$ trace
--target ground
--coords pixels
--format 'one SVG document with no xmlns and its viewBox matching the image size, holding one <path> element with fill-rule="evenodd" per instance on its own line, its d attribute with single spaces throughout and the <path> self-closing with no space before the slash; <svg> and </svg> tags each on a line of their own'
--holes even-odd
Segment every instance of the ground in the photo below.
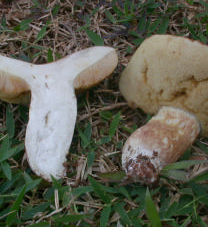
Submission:
<svg viewBox="0 0 208 227">
<path fill-rule="evenodd" d="M 0 50 L 1 54 L 37 64 L 53 61 L 80 50 L 96 45 L 102 45 L 114 47 L 118 54 L 119 62 L 117 67 L 111 76 L 98 85 L 86 91 L 77 92 L 78 104 L 78 114 L 74 136 L 67 160 L 67 177 L 59 181 L 55 180 L 49 183 L 34 175 L 28 166 L 24 152 L 24 139 L 28 116 L 28 106 L 0 102 L 0 199 L 0 226 L 124 226 L 208 226 L 208 210 L 207 183 L 208 177 L 206 164 L 196 165 L 192 167 L 186 162 L 177 170 L 178 166 L 173 166 L 173 170 L 164 171 L 160 181 L 157 185 L 147 187 L 139 183 L 127 184 L 121 182 L 122 174 L 113 175 L 114 171 L 122 171 L 121 164 L 121 150 L 126 140 L 134 130 L 145 123 L 151 116 L 138 109 L 130 109 L 119 91 L 118 84 L 121 72 L 127 65 L 133 54 L 144 39 L 154 34 L 168 34 L 184 36 L 207 44 L 208 24 L 208 2 L 201 0 L 192 0 L 176 1 L 172 0 L 110 1 L 74 1 L 20 0 L 16 1 L 2 0 L 0 4 Z M 199 137 L 192 147 L 186 151 L 181 160 L 196 159 L 207 160 L 207 138 Z M 100 174 L 111 172 L 104 178 Z"/>
</svg>

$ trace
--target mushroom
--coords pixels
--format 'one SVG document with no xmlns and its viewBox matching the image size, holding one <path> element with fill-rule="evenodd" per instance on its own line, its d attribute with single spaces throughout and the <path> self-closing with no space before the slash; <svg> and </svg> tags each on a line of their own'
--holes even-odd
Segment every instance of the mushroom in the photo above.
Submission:
<svg viewBox="0 0 208 227">
<path fill-rule="evenodd" d="M 109 47 L 93 47 L 75 53 L 55 62 L 46 64 L 38 65 L 33 64 L 2 56 L 0 56 L 0 96 L 3 100 L 18 102 L 24 101 L 24 94 L 31 90 L 31 100 L 29 112 L 29 120 L 26 131 L 25 146 L 28 161 L 31 168 L 35 173 L 49 181 L 51 180 L 51 175 L 57 179 L 61 178 L 65 176 L 66 170 L 63 164 L 66 160 L 66 155 L 70 146 L 74 130 L 77 112 L 77 104 L 74 92 L 74 87 L 88 87 L 98 82 L 111 74 L 117 64 L 118 59 L 115 50 Z"/>
<path fill-rule="evenodd" d="M 129 178 L 131 178 L 135 181 L 140 181 L 148 183 L 155 182 L 158 177 L 159 171 L 166 165 L 179 159 L 186 150 L 194 141 L 197 137 L 200 131 L 200 125 L 202 135 L 208 136 L 208 104 L 207 100 L 208 94 L 208 66 L 207 62 L 208 50 L 208 46 L 197 41 L 193 41 L 187 38 L 168 35 L 154 35 L 144 41 L 135 53 L 128 65 L 122 73 L 119 84 L 120 90 L 130 106 L 134 108 L 141 108 L 144 112 L 152 114 L 159 113 L 145 125 L 133 133 L 127 141 L 123 149 L 122 160 L 122 164 Z"/>
</svg>

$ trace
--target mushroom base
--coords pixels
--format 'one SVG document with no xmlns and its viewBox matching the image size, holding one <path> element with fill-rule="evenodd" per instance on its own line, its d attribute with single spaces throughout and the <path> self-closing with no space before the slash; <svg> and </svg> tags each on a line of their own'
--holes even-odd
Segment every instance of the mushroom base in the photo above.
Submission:
<svg viewBox="0 0 208 227">
<path fill-rule="evenodd" d="M 127 179 L 134 182 L 145 182 L 145 184 L 149 184 L 156 183 L 158 180 L 159 173 L 159 169 L 157 165 L 156 165 L 154 161 L 154 157 L 151 158 L 146 155 L 139 154 L 136 158 L 132 159 L 130 158 L 126 164 L 125 168 L 127 176 Z"/>
</svg>

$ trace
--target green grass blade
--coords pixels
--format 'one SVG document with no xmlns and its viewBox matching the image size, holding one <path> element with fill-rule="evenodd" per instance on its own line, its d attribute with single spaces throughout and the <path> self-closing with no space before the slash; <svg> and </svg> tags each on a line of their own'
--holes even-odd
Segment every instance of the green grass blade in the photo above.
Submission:
<svg viewBox="0 0 208 227">
<path fill-rule="evenodd" d="M 194 39 L 198 39 L 197 33 L 196 33 L 193 25 L 191 24 L 189 24 L 189 20 L 185 17 L 184 16 L 183 20 L 185 27 L 187 27 L 191 33 L 191 34 Z"/>
<path fill-rule="evenodd" d="M 55 222 L 60 223 L 72 223 L 77 222 L 83 219 L 88 217 L 90 215 L 88 214 L 79 214 L 75 215 L 64 215 L 63 217 L 55 218 Z"/>
<path fill-rule="evenodd" d="M 10 138 L 13 138 L 15 133 L 15 123 L 13 113 L 10 107 L 9 108 L 9 104 L 6 109 L 6 123 L 7 131 L 9 135 Z"/>
<path fill-rule="evenodd" d="M 77 126 L 79 134 L 79 135 L 81 138 L 81 145 L 83 148 L 87 148 L 91 142 L 92 127 L 90 123 L 90 121 L 87 126 L 84 131 L 84 132 L 78 127 L 80 126 Z"/>
<path fill-rule="evenodd" d="M 10 164 L 9 166 L 8 162 L 5 161 L 1 163 L 1 167 L 5 175 L 8 179 L 9 180 L 13 179 L 12 178 L 12 174 Z"/>
<path fill-rule="evenodd" d="M 51 227 L 51 224 L 48 222 L 39 222 L 39 223 L 30 225 L 27 227 Z"/>
<path fill-rule="evenodd" d="M 145 208 L 147 216 L 152 226 L 153 227 L 162 227 L 162 226 L 159 215 L 156 208 L 150 195 L 149 189 L 147 187 L 145 198 Z"/>
<path fill-rule="evenodd" d="M 49 48 L 47 54 L 47 60 L 48 64 L 49 62 L 53 62 L 53 53 L 50 47 Z"/>
<path fill-rule="evenodd" d="M 46 34 L 46 31 L 49 24 L 49 22 L 47 22 L 41 29 L 38 34 L 36 38 L 36 39 L 35 43 L 42 39 Z"/>
<path fill-rule="evenodd" d="M 28 19 L 21 21 L 14 29 L 14 31 L 18 32 L 21 31 L 25 31 L 30 28 L 30 24 L 32 21 L 32 19 Z"/>
<path fill-rule="evenodd" d="M 109 134 L 110 138 L 111 136 L 112 138 L 115 133 L 119 125 L 120 120 L 120 116 L 121 114 L 119 111 L 114 117 L 110 125 Z"/>
<path fill-rule="evenodd" d="M 20 208 L 20 206 L 23 200 L 25 194 L 26 186 L 21 190 L 21 191 L 15 201 L 11 209 L 10 210 L 11 213 L 8 216 L 6 222 L 8 226 L 12 226 L 10 225 L 15 221 L 17 213 Z"/>
<path fill-rule="evenodd" d="M 57 4 L 52 10 L 51 12 L 54 18 L 59 12 L 60 8 L 60 4 Z"/>
<path fill-rule="evenodd" d="M 121 9 L 115 5 L 112 5 L 112 7 L 114 11 L 117 16 L 117 18 L 121 18 L 125 16 Z"/>
<path fill-rule="evenodd" d="M 95 153 L 93 150 L 89 152 L 87 158 L 87 165 L 89 169 L 92 165 L 95 159 Z"/>
<path fill-rule="evenodd" d="M 168 31 L 167 30 L 169 23 L 169 18 L 165 18 L 161 23 L 157 31 L 158 34 L 164 34 Z"/>
<path fill-rule="evenodd" d="M 111 207 L 112 206 L 108 205 L 104 207 L 101 214 L 100 225 L 100 227 L 104 227 L 108 226 L 108 222 L 110 215 L 111 211 Z"/>
<path fill-rule="evenodd" d="M 40 212 L 44 212 L 50 205 L 50 204 L 48 201 L 47 203 L 43 203 L 34 207 L 33 207 L 29 209 L 25 212 L 23 214 L 22 219 L 24 220 L 28 220 L 33 218 L 36 214 Z"/>
<path fill-rule="evenodd" d="M 115 209 L 118 213 L 123 221 L 129 226 L 131 226 L 131 221 L 123 206 L 119 203 L 116 203 L 115 208 L 114 206 Z"/>
<path fill-rule="evenodd" d="M 35 188 L 41 183 L 42 179 L 43 178 L 38 178 L 40 179 L 33 180 L 30 182 L 26 183 L 27 188 L 26 186 L 26 192 L 30 191 Z"/>
<path fill-rule="evenodd" d="M 139 21 L 137 28 L 138 32 L 140 35 L 144 34 L 146 30 L 147 19 L 144 15 Z"/>
<path fill-rule="evenodd" d="M 208 153 L 208 146 L 204 144 L 199 140 L 196 140 L 195 143 L 203 152 Z"/>
<path fill-rule="evenodd" d="M 111 203 L 111 200 L 109 196 L 103 188 L 101 184 L 98 183 L 95 179 L 90 176 L 89 175 L 89 180 L 96 194 L 101 198 L 103 202 L 107 204 Z"/>
<path fill-rule="evenodd" d="M 8 151 L 10 147 L 10 142 L 8 134 L 3 140 L 0 148 L 0 158 L 1 160 L 1 156 L 2 158 L 8 154 Z"/>
<path fill-rule="evenodd" d="M 1 22 L 0 30 L 1 32 L 1 27 L 4 31 L 7 27 L 7 23 L 6 25 L 7 22 L 5 14 L 4 13 L 1 17 Z"/>
<path fill-rule="evenodd" d="M 62 187 L 62 186 L 59 180 L 58 180 L 52 176 L 51 177 L 53 185 L 56 189 L 61 189 Z"/>
<path fill-rule="evenodd" d="M 14 155 L 18 153 L 24 149 L 24 144 L 22 144 L 24 143 L 20 144 L 10 149 L 6 152 L 1 152 L 0 150 L 0 163 L 6 160 Z"/>
<path fill-rule="evenodd" d="M 111 137 L 107 136 L 105 136 L 101 138 L 97 143 L 99 145 L 105 144 L 110 142 L 111 141 Z"/>
<path fill-rule="evenodd" d="M 90 39 L 93 43 L 94 44 L 97 46 L 103 46 L 104 44 L 104 42 L 102 38 L 94 32 L 86 28 L 85 27 L 85 31 Z"/>
<path fill-rule="evenodd" d="M 42 180 L 40 177 L 39 179 L 33 180 L 25 184 L 26 188 L 26 192 L 25 190 L 26 194 L 29 190 L 30 191 L 38 186 Z M 13 192 L 13 194 L 19 194 L 22 190 L 24 187 L 25 186 L 23 186 L 16 188 Z"/>
<path fill-rule="evenodd" d="M 202 0 L 199 0 L 200 4 L 205 7 L 206 7 L 207 11 L 208 9 L 208 3 Z"/>
<path fill-rule="evenodd" d="M 187 173 L 187 172 L 179 170 L 168 170 L 170 171 L 165 171 L 160 174 L 162 175 L 160 176 L 169 178 L 180 181 L 185 182 L 188 180 Z"/>
<path fill-rule="evenodd" d="M 15 183 L 20 179 L 21 175 L 21 174 L 18 170 L 18 172 L 13 174 L 12 176 L 12 180 L 10 181 L 6 181 L 0 185 L 0 195 L 3 195 L 5 193 L 12 193 L 10 192 L 11 188 L 14 188 Z"/>
<path fill-rule="evenodd" d="M 185 169 L 197 164 L 200 164 L 208 162 L 204 160 L 188 160 L 186 161 L 182 161 L 174 163 L 172 163 L 166 166 L 161 170 L 164 171 L 173 170 L 180 169 Z"/>
<path fill-rule="evenodd" d="M 41 7 L 41 6 L 38 0 L 32 0 L 32 1 L 36 8 L 37 7 Z"/>
<path fill-rule="evenodd" d="M 6 194 L 2 195 L 0 193 L 0 198 L 6 198 L 15 197 L 19 195 L 17 194 L 8 194 L 10 195 Z"/>
<path fill-rule="evenodd" d="M 118 187 L 118 192 L 124 196 L 130 201 L 131 199 L 130 195 L 127 189 L 125 188 L 127 187 Z"/>
<path fill-rule="evenodd" d="M 100 177 L 100 178 L 107 182 L 119 182 L 123 180 L 125 180 L 123 179 L 127 176 L 126 175 L 125 171 L 115 171 L 113 172 L 101 173 L 97 175 Z"/>
<path fill-rule="evenodd" d="M 72 194 L 76 195 L 78 197 L 83 194 L 90 193 L 93 191 L 93 187 L 91 186 L 84 186 L 82 187 L 75 188 L 72 190 Z"/>
<path fill-rule="evenodd" d="M 92 133 L 92 127 L 90 121 L 87 125 L 87 126 L 84 131 L 85 137 L 86 137 L 88 141 L 90 141 Z"/>
<path fill-rule="evenodd" d="M 105 10 L 105 13 L 108 19 L 114 24 L 116 23 L 116 20 L 109 10 Z"/>
<path fill-rule="evenodd" d="M 149 28 L 148 30 L 148 34 L 152 34 L 159 26 L 161 21 L 161 18 L 156 19 L 154 22 L 153 21 Z"/>
<path fill-rule="evenodd" d="M 204 172 L 206 173 L 203 173 L 197 176 L 190 180 L 191 182 L 195 182 L 206 181 L 208 180 L 208 172 Z"/>
</svg>

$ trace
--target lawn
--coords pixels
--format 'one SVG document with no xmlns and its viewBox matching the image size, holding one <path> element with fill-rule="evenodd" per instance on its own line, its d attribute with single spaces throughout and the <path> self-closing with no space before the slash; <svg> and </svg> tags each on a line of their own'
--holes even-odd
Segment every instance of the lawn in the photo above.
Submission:
<svg viewBox="0 0 208 227">
<path fill-rule="evenodd" d="M 67 55 L 83 49 L 87 47 L 103 45 L 115 48 L 118 54 L 119 62 L 112 75 L 96 86 L 86 91 L 77 91 L 78 107 L 78 114 L 72 143 L 65 164 L 67 168 L 67 176 L 60 180 L 54 180 L 50 183 L 40 178 L 33 173 L 28 165 L 24 151 L 24 141 L 26 128 L 28 120 L 28 105 L 18 105 L 0 101 L 0 226 L 31 226 L 35 227 L 90 226 L 136 226 L 151 226 L 155 227 L 166 226 L 193 226 L 204 227 L 208 225 L 208 167 L 206 163 L 196 164 L 193 159 L 207 160 L 208 152 L 208 145 L 206 137 L 199 136 L 197 140 L 186 152 L 177 164 L 170 166 L 162 171 L 159 183 L 155 185 L 146 186 L 139 183 L 125 183 L 121 165 L 121 153 L 123 145 L 132 132 L 149 120 L 151 116 L 138 109 L 130 109 L 120 92 L 118 86 L 120 75 L 143 40 L 155 34 L 169 34 L 188 37 L 208 44 L 208 2 L 201 0 L 143 0 L 139 1 L 123 0 L 82 1 L 70 0 L 49 1 L 45 0 L 1 0 L 0 5 L 0 54 L 36 64 L 46 63 L 60 59 Z"/>
</svg>

